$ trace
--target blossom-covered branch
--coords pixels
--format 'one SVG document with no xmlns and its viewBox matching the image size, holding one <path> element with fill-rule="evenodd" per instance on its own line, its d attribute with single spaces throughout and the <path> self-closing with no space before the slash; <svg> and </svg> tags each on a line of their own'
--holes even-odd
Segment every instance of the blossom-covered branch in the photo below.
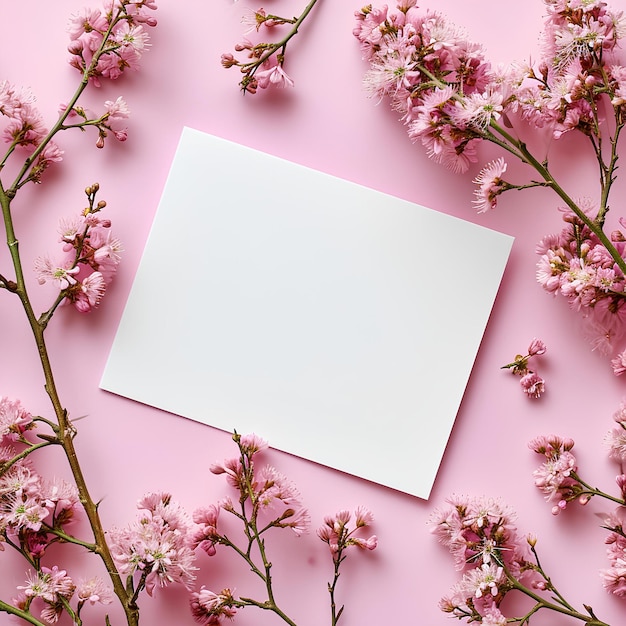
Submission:
<svg viewBox="0 0 626 626">
<path fill-rule="evenodd" d="M 468 623 L 480 623 L 484 626 L 506 626 L 510 624 L 527 625 L 533 615 L 541 611 L 552 611 L 572 618 L 590 626 L 610 626 L 596 616 L 592 608 L 585 605 L 584 610 L 575 608 L 559 591 L 541 564 L 537 550 L 537 539 L 531 536 L 520 537 L 515 524 L 515 514 L 511 508 L 490 497 L 460 497 L 449 498 L 449 506 L 434 512 L 431 518 L 432 531 L 440 542 L 451 551 L 457 569 L 463 572 L 462 578 L 440 602 L 440 610 Z M 530 604 L 527 612 L 517 616 L 505 616 L 501 607 L 503 601 L 514 590 L 529 598 Z"/>
<path fill-rule="evenodd" d="M 270 465 L 257 466 L 258 456 L 267 446 L 267 442 L 255 435 L 240 435 L 236 433 L 233 438 L 239 448 L 239 456 L 210 467 L 213 474 L 224 475 L 237 494 L 237 503 L 227 496 L 218 504 L 196 510 L 193 516 L 196 527 L 193 545 L 200 548 L 210 556 L 216 554 L 216 546 L 223 546 L 232 550 L 246 563 L 252 573 L 264 583 L 266 598 L 259 600 L 247 597 L 235 597 L 229 587 L 216 593 L 203 586 L 192 594 L 191 607 L 195 620 L 202 624 L 217 624 L 222 617 L 233 618 L 238 609 L 253 606 L 273 613 L 290 626 L 296 626 L 296 622 L 281 609 L 277 602 L 271 574 L 272 564 L 267 554 L 264 536 L 270 529 L 289 528 L 297 537 L 308 531 L 310 523 L 309 513 L 302 505 L 299 494 L 294 485 Z M 352 546 L 373 550 L 377 545 L 377 537 L 362 538 L 359 534 L 374 521 L 372 514 L 363 507 L 355 512 L 355 526 L 350 528 L 351 513 L 343 510 L 335 516 L 325 518 L 324 524 L 318 531 L 318 536 L 329 546 L 334 565 L 334 581 L 328 584 L 331 604 L 331 626 L 336 626 L 343 609 L 336 606 L 335 595 L 340 566 L 346 557 L 346 550 Z M 231 539 L 217 528 L 221 510 L 240 521 L 243 536 L 241 544 Z"/>
<path fill-rule="evenodd" d="M 20 190 L 30 183 L 41 184 L 46 170 L 53 164 L 62 160 L 64 154 L 56 142 L 60 133 L 73 129 L 87 130 L 92 127 L 97 130 L 96 146 L 102 148 L 111 133 L 119 142 L 126 139 L 125 121 L 129 113 L 123 98 L 105 102 L 103 113 L 96 114 L 79 105 L 79 100 L 89 84 L 100 85 L 102 80 L 115 79 L 130 69 L 137 69 L 143 53 L 149 46 L 148 28 L 157 24 L 152 12 L 156 7 L 154 0 L 105 0 L 103 9 L 85 9 L 73 15 L 69 23 L 71 65 L 80 72 L 80 82 L 67 103 L 63 105 L 53 126 L 48 130 L 31 94 L 8 83 L 0 83 L 0 117 L 3 139 L 9 145 L 0 159 L 0 170 L 17 172 L 10 181 L 0 177 L 0 204 L 13 277 L 5 267 L 0 273 L 0 286 L 8 297 L 16 296 L 28 321 L 41 363 L 43 383 L 51 403 L 53 418 L 33 417 L 17 402 L 0 397 L 0 547 L 8 546 L 19 553 L 30 566 L 27 580 L 11 603 L 1 602 L 0 610 L 35 624 L 55 622 L 63 612 L 76 624 L 82 624 L 81 611 L 86 604 L 111 602 L 111 590 L 100 580 L 77 581 L 57 565 L 49 567 L 43 561 L 51 544 L 62 542 L 78 546 L 99 555 L 130 625 L 138 624 L 139 614 L 135 599 L 125 588 L 108 546 L 96 503 L 90 495 L 74 446 L 76 429 L 58 394 L 44 333 L 59 305 L 71 302 L 80 312 L 89 312 L 98 305 L 119 261 L 120 244 L 111 234 L 109 220 L 99 217 L 107 203 L 96 200 L 98 184 L 87 187 L 88 208 L 61 223 L 60 232 L 65 258 L 59 262 L 42 255 L 35 266 L 39 282 L 52 282 L 58 287 L 58 294 L 49 308 L 40 314 L 35 313 L 30 297 L 13 217 Z M 50 445 L 59 446 L 64 452 L 75 484 L 46 480 L 38 474 L 32 461 L 35 452 Z M 84 541 L 72 535 L 67 528 L 82 505 L 93 534 L 93 541 Z M 8 162 L 15 163 L 15 168 L 3 169 Z"/>
<path fill-rule="evenodd" d="M 253 43 L 246 37 L 234 47 L 237 53 L 246 52 L 248 60 L 239 60 L 231 53 L 222 53 L 221 62 L 224 68 L 238 67 L 243 76 L 239 84 L 243 92 L 254 94 L 260 88 L 264 89 L 270 86 L 293 86 L 293 81 L 283 69 L 288 42 L 297 34 L 301 25 L 309 15 L 318 0 L 310 0 L 299 17 L 287 18 L 265 13 L 263 8 L 248 13 L 242 20 L 248 27 L 248 32 L 264 30 L 271 31 L 277 30 L 286 25 L 290 27 L 286 35 L 274 42 L 263 42 Z"/>
<path fill-rule="evenodd" d="M 615 374 L 626 372 L 626 352 L 623 347 L 626 304 L 626 262 L 624 252 L 626 237 L 619 229 L 607 234 L 603 229 L 609 208 L 610 192 L 617 175 L 618 144 L 626 119 L 626 67 L 619 56 L 620 44 L 626 34 L 626 17 L 601 0 L 580 3 L 576 0 L 544 0 L 547 13 L 538 62 L 493 66 L 485 57 L 482 47 L 466 38 L 465 34 L 436 10 L 419 11 L 415 0 L 400 0 L 395 10 L 369 5 L 356 12 L 355 34 L 369 67 L 364 81 L 372 96 L 387 99 L 406 125 L 409 138 L 422 143 L 429 157 L 456 172 L 465 172 L 478 160 L 477 149 L 481 142 L 495 143 L 510 156 L 529 166 L 539 178 L 518 184 L 504 178 L 508 164 L 501 156 L 485 166 L 474 180 L 476 186 L 474 204 L 479 214 L 495 208 L 503 192 L 539 187 L 549 188 L 558 196 L 566 226 L 560 234 L 545 237 L 538 246 L 539 261 L 537 279 L 549 293 L 560 294 L 585 318 L 585 331 L 595 347 L 611 358 Z M 517 130 L 524 125 L 555 140 L 569 133 L 579 133 L 586 139 L 599 171 L 599 186 L 596 200 L 572 197 L 556 179 L 547 154 L 533 154 Z"/>
<path fill-rule="evenodd" d="M 572 439 L 554 435 L 537 437 L 528 444 L 530 448 L 545 459 L 540 467 L 533 472 L 535 484 L 544 495 L 547 502 L 552 503 L 552 513 L 556 515 L 565 510 L 570 502 L 576 502 L 580 505 L 587 505 L 593 497 L 613 504 L 613 509 L 606 513 L 601 514 L 602 526 L 609 532 L 606 539 L 609 567 L 600 572 L 604 586 L 608 591 L 617 596 L 626 597 L 626 533 L 624 521 L 624 511 L 626 507 L 626 476 L 624 472 L 626 465 L 626 405 L 622 404 L 613 416 L 616 424 L 604 437 L 609 459 L 617 463 L 620 472 L 615 479 L 620 495 L 614 495 L 608 492 L 592 486 L 581 477 L 577 461 L 572 451 L 575 445 Z"/>
</svg>

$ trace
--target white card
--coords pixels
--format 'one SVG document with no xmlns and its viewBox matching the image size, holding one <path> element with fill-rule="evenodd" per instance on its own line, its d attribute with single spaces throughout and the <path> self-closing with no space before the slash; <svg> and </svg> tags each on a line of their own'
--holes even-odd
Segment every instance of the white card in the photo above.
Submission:
<svg viewBox="0 0 626 626">
<path fill-rule="evenodd" d="M 511 237 L 314 170 L 185 127 L 182 135 L 147 243 L 101 382 L 103 389 L 226 431 L 254 432 L 267 439 L 272 447 L 422 498 L 428 498 L 484 332 L 512 244 Z"/>
</svg>

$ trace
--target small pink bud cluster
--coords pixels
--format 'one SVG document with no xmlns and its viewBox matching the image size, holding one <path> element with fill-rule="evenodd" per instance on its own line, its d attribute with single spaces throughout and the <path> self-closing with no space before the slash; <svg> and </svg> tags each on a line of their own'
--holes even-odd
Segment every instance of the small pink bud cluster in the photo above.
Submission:
<svg viewBox="0 0 626 626">
<path fill-rule="evenodd" d="M 571 450 L 574 446 L 574 441 L 569 438 L 563 438 L 552 435 L 536 437 L 528 444 L 531 450 L 545 457 L 544 463 L 533 472 L 534 482 L 538 489 L 544 494 L 547 501 L 556 503 L 552 509 L 552 513 L 556 515 L 566 508 L 569 502 L 576 500 L 582 505 L 587 504 L 591 496 L 582 486 L 576 474 L 577 468 L 577 462 Z"/>
<path fill-rule="evenodd" d="M 211 466 L 211 472 L 218 475 L 225 474 L 229 483 L 239 492 L 239 502 L 251 502 L 252 508 L 251 514 L 255 520 L 258 515 L 268 518 L 263 524 L 267 527 L 290 528 L 299 536 L 308 530 L 310 519 L 308 512 L 301 503 L 299 493 L 294 484 L 270 465 L 264 465 L 259 468 L 255 466 L 254 457 L 268 446 L 266 441 L 254 434 L 244 435 L 236 434 L 233 438 L 239 446 L 240 456 Z M 226 497 L 219 505 L 222 509 L 232 513 L 233 507 L 231 499 Z M 215 525 L 212 514 L 208 524 L 209 529 Z M 196 515 L 205 515 L 201 512 Z M 206 536 L 209 541 L 212 537 Z"/>
<path fill-rule="evenodd" d="M 375 534 L 365 538 L 356 535 L 360 529 L 364 529 L 371 525 L 373 518 L 372 512 L 362 507 L 356 509 L 354 527 L 350 528 L 349 523 L 352 517 L 351 511 L 345 510 L 339 511 L 335 516 L 328 516 L 324 518 L 324 524 L 317 531 L 318 537 L 328 545 L 334 560 L 339 562 L 343 557 L 344 551 L 351 546 L 356 546 L 362 549 L 373 550 L 378 546 L 378 540 Z"/>
<path fill-rule="evenodd" d="M 40 284 L 52 281 L 60 290 L 59 298 L 73 304 L 79 312 L 89 312 L 99 305 L 107 286 L 112 280 L 121 259 L 121 243 L 110 232 L 111 220 L 100 218 L 99 213 L 107 204 L 103 201 L 95 202 L 95 198 L 100 186 L 96 183 L 85 190 L 90 205 L 79 215 L 60 222 L 60 233 L 65 257 L 60 263 L 53 262 L 48 256 L 40 257 L 35 261 L 35 271 Z"/>
<path fill-rule="evenodd" d="M 247 52 L 247 60 L 240 61 L 231 53 L 222 53 L 221 62 L 224 68 L 239 67 L 243 77 L 240 83 L 243 92 L 253 94 L 260 88 L 293 86 L 294 82 L 283 69 L 285 58 L 286 43 L 290 36 L 277 43 L 260 42 L 254 43 L 245 37 L 235 45 L 235 52 Z M 262 7 L 254 11 L 250 11 L 242 18 L 242 22 L 247 26 L 246 34 L 253 31 L 268 30 L 274 30 L 278 27 L 296 23 L 295 18 L 286 18 L 275 15 L 268 15 Z M 295 30 L 291 32 L 295 34 Z"/>
<path fill-rule="evenodd" d="M 150 46 L 148 33 L 145 27 L 155 27 L 158 21 L 149 13 L 157 8 L 155 0 L 105 0 L 103 9 L 85 8 L 71 16 L 68 26 L 70 41 L 68 48 L 71 55 L 69 62 L 74 67 L 86 75 L 94 85 L 99 86 L 101 78 L 116 79 L 129 69 L 135 70 L 139 68 L 140 60 L 143 54 Z"/>
<path fill-rule="evenodd" d="M 501 369 L 508 369 L 514 374 L 520 376 L 520 385 L 524 393 L 531 398 L 539 398 L 545 391 L 545 381 L 536 371 L 529 369 L 529 360 L 534 357 L 543 355 L 546 351 L 545 344 L 540 339 L 534 338 L 529 345 L 526 355 L 516 355 L 514 361 L 503 366 Z"/>
</svg>

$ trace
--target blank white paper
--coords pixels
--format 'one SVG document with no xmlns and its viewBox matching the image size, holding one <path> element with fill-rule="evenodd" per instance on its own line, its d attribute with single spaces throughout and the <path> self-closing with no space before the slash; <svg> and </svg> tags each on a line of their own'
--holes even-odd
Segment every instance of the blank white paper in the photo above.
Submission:
<svg viewBox="0 0 626 626">
<path fill-rule="evenodd" d="M 134 283 L 101 382 L 102 389 L 226 431 L 259 434 L 277 449 L 425 499 L 430 494 L 498 289 L 512 244 L 512 237 L 186 127 L 182 134 Z"/>
</svg>

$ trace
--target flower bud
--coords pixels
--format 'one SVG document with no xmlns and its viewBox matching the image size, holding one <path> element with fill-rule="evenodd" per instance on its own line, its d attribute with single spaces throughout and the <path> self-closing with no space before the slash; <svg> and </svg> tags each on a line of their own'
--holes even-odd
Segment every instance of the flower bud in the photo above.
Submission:
<svg viewBox="0 0 626 626">
<path fill-rule="evenodd" d="M 537 338 L 533 338 L 528 349 L 529 356 L 543 355 L 546 351 L 546 347 L 543 341 Z"/>
<path fill-rule="evenodd" d="M 221 63 L 224 68 L 229 68 L 237 64 L 237 61 L 235 57 L 230 53 L 225 53 L 221 55 Z"/>
</svg>

